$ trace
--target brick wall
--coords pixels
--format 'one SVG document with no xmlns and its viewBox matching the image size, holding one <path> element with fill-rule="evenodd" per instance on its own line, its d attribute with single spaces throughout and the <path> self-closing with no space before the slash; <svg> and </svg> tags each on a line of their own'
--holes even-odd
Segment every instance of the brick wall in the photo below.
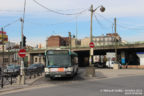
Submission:
<svg viewBox="0 0 144 96">
<path fill-rule="evenodd" d="M 46 41 L 46 45 L 47 49 L 49 47 L 57 47 L 64 46 L 68 46 L 69 40 L 69 38 L 67 37 L 56 36 L 53 36 L 49 37 Z"/>
<path fill-rule="evenodd" d="M 60 41 L 61 37 L 59 36 L 52 36 L 48 38 L 47 43 L 47 47 L 59 47 L 60 45 Z"/>
</svg>

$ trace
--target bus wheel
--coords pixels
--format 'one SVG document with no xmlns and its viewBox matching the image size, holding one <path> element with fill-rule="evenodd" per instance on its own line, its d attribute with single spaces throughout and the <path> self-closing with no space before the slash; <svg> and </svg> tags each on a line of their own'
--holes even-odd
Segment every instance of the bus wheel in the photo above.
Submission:
<svg viewBox="0 0 144 96">
<path fill-rule="evenodd" d="M 50 77 L 51 81 L 52 80 L 56 79 L 54 77 Z"/>
<path fill-rule="evenodd" d="M 78 75 L 78 70 L 77 68 L 75 75 Z"/>
</svg>

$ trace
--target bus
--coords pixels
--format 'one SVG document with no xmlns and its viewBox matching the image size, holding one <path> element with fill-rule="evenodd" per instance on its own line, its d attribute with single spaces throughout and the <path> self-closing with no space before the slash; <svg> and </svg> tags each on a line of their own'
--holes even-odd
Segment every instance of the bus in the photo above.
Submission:
<svg viewBox="0 0 144 96">
<path fill-rule="evenodd" d="M 69 50 L 47 50 L 45 53 L 46 62 L 45 69 L 45 77 L 48 78 L 52 79 L 62 77 L 74 77 L 78 72 L 78 55 L 76 53 Z"/>
</svg>

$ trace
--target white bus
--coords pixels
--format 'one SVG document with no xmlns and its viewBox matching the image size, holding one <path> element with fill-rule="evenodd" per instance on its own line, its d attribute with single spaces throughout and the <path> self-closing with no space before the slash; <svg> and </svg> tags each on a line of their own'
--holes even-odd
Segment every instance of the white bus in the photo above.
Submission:
<svg viewBox="0 0 144 96">
<path fill-rule="evenodd" d="M 74 52 L 67 50 L 47 50 L 45 53 L 46 60 L 45 73 L 45 77 L 48 78 L 52 79 L 60 77 L 72 77 L 76 75 L 78 71 L 78 55 Z"/>
</svg>

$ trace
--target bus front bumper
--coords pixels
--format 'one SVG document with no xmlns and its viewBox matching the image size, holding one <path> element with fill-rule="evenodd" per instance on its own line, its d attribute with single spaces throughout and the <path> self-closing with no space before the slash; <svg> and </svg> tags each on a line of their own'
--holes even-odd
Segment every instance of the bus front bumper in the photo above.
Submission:
<svg viewBox="0 0 144 96">
<path fill-rule="evenodd" d="M 73 72 L 69 71 L 67 72 L 55 72 L 45 73 L 45 77 L 47 78 L 52 77 L 56 78 L 59 77 L 72 77 L 73 76 Z"/>
</svg>

